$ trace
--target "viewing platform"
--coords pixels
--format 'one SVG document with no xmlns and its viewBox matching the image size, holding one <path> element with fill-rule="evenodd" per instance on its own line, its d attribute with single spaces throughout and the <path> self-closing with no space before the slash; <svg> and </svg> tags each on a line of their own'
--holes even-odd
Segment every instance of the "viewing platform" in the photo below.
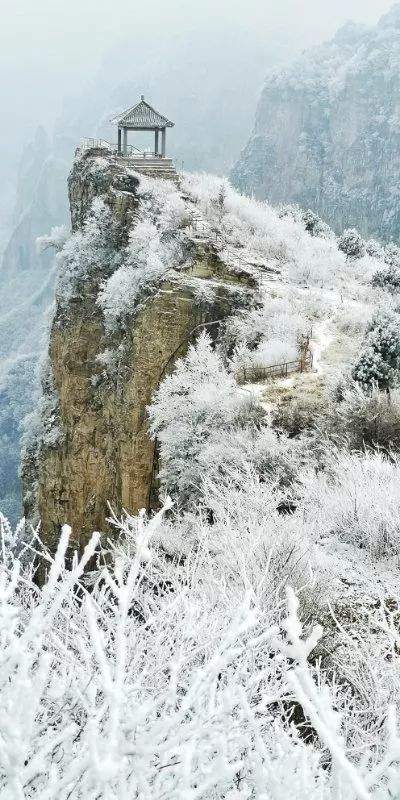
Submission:
<svg viewBox="0 0 400 800">
<path fill-rule="evenodd" d="M 128 146 L 126 154 L 118 153 L 118 145 L 102 139 L 90 138 L 85 138 L 81 140 L 77 151 L 82 154 L 85 152 L 94 150 L 99 152 L 99 156 L 103 150 L 108 154 L 116 158 L 116 160 L 124 164 L 134 170 L 150 177 L 157 177 L 169 180 L 177 180 L 178 174 L 176 170 L 172 159 L 157 153 L 146 151 L 141 151 L 131 145 Z"/>
<path fill-rule="evenodd" d="M 162 178 L 175 181 L 179 178 L 171 159 L 166 157 L 166 130 L 175 126 L 172 122 L 158 112 L 146 102 L 142 94 L 140 102 L 112 120 L 118 127 L 118 141 L 115 145 L 102 139 L 91 138 L 83 139 L 78 150 L 82 153 L 88 150 L 106 150 L 118 159 L 122 160 L 134 170 L 150 177 Z M 142 151 L 128 143 L 128 135 L 129 131 L 146 132 L 154 132 L 154 151 Z"/>
</svg>

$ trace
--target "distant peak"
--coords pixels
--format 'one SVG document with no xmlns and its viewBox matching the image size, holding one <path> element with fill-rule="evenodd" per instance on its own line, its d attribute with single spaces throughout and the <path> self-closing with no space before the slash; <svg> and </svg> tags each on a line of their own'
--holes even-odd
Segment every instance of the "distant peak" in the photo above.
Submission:
<svg viewBox="0 0 400 800">
<path fill-rule="evenodd" d="M 383 15 L 379 21 L 378 25 L 381 27 L 392 28 L 400 28 L 400 3 L 395 3 L 387 14 Z"/>
</svg>

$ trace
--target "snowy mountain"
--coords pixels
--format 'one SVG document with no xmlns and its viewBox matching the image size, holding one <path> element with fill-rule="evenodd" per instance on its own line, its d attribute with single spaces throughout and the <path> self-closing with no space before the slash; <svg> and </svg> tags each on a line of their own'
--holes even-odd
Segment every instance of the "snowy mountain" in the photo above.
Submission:
<svg viewBox="0 0 400 800">
<path fill-rule="evenodd" d="M 254 132 L 233 171 L 233 182 L 242 190 L 275 203 L 295 202 L 318 213 L 339 232 L 348 226 L 358 228 L 363 234 L 398 240 L 400 220 L 399 172 L 400 132 L 400 5 L 396 4 L 372 29 L 349 23 L 339 31 L 332 41 L 306 52 L 288 68 L 269 74 L 257 110 Z"/>
<path fill-rule="evenodd" d="M 42 522 L 38 536 L 24 523 L 14 531 L 0 515 L 3 659 L 0 666 L 3 742 L 0 752 L 0 788 L 19 796 L 87 800 L 125 797 L 212 800 L 390 800 L 399 794 L 400 745 L 397 722 L 400 713 L 398 559 L 400 543 L 400 314 L 400 248 L 365 240 L 351 228 L 338 239 L 321 219 L 292 205 L 279 208 L 239 195 L 224 179 L 200 173 L 164 178 L 100 148 L 79 151 L 69 181 L 72 231 L 55 231 L 41 243 L 54 245 L 59 276 L 41 393 L 25 442 L 25 508 L 29 519 Z"/>
<path fill-rule="evenodd" d="M 267 49 L 261 34 L 248 40 L 233 25 L 223 32 L 227 50 L 220 48 L 220 32 L 209 33 L 206 42 L 200 30 L 177 36 L 173 49 L 160 32 L 123 42 L 108 54 L 94 79 L 66 100 L 53 137 L 47 137 L 43 130 L 39 130 L 35 140 L 27 145 L 21 160 L 14 212 L 4 230 L 4 237 L 11 226 L 12 232 L 5 244 L 0 271 L 0 434 L 8 478 L 0 474 L 0 497 L 2 510 L 16 522 L 21 512 L 21 494 L 18 471 L 21 422 L 26 409 L 17 402 L 10 417 L 9 395 L 19 394 L 15 381 L 24 382 L 28 408 L 31 403 L 36 379 L 33 366 L 42 350 L 42 333 L 46 328 L 46 309 L 53 301 L 55 274 L 49 254 L 36 252 L 36 238 L 65 223 L 68 219 L 66 181 L 73 153 L 81 137 L 91 136 L 116 141 L 116 131 L 109 121 L 121 109 L 131 106 L 143 92 L 176 123 L 168 142 L 170 154 L 174 156 L 178 168 L 210 170 L 222 174 L 228 171 L 245 140 L 249 120 L 253 115 L 262 77 L 270 60 L 279 58 L 283 46 L 279 43 Z M 135 143 L 148 147 L 153 141 L 138 138 Z M 212 84 L 206 77 L 213 73 Z"/>
</svg>

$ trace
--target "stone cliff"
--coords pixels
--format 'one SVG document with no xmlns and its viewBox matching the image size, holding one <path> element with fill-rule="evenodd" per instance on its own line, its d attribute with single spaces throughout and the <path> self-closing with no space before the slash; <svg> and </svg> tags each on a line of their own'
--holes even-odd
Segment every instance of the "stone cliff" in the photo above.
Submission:
<svg viewBox="0 0 400 800">
<path fill-rule="evenodd" d="M 397 4 L 373 29 L 347 24 L 333 40 L 306 53 L 289 68 L 269 76 L 259 102 L 254 131 L 233 172 L 233 182 L 242 190 L 273 203 L 297 203 L 318 213 L 339 233 L 346 227 L 356 226 L 363 234 L 398 240 L 400 223 L 400 200 L 398 188 L 400 176 L 400 5 Z"/>
<path fill-rule="evenodd" d="M 175 181 L 150 178 L 131 171 L 128 162 L 102 151 L 90 151 L 77 156 L 69 180 L 72 234 L 57 257 L 60 273 L 39 417 L 24 459 L 25 509 L 29 519 L 40 519 L 44 539 L 51 548 L 57 542 L 61 525 L 67 520 L 72 526 L 76 546 L 82 547 L 93 530 L 108 531 L 109 504 L 117 514 L 154 506 L 157 502 L 155 445 L 148 436 L 146 408 L 162 377 L 186 351 L 196 328 L 208 325 L 211 332 L 235 309 L 254 302 L 257 293 L 254 271 L 219 251 L 216 230 L 199 217 L 196 200 L 175 175 Z"/>
</svg>

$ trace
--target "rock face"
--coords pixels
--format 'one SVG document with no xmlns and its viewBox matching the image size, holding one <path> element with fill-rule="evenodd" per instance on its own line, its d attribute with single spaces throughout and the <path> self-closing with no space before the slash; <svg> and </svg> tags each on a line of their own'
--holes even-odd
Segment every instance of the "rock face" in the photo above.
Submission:
<svg viewBox="0 0 400 800">
<path fill-rule="evenodd" d="M 236 307 L 255 300 L 255 282 L 250 272 L 227 268 L 209 237 L 197 233 L 191 222 L 196 203 L 171 182 L 140 176 L 119 159 L 102 151 L 90 151 L 76 160 L 69 181 L 73 235 L 58 258 L 61 270 L 55 314 L 50 334 L 48 370 L 44 382 L 40 421 L 25 458 L 25 510 L 29 518 L 40 517 L 45 542 L 52 548 L 58 539 L 61 525 L 67 521 L 72 525 L 76 546 L 83 547 L 93 530 L 108 531 L 109 503 L 118 515 L 123 508 L 131 512 L 156 505 L 156 456 L 154 443 L 148 438 L 146 408 L 162 377 L 187 350 L 195 328 L 225 318 Z M 141 274 L 140 290 L 128 301 L 131 284 Z M 110 285 L 115 287 L 108 295 L 108 305 L 100 300 Z M 165 259 L 154 278 L 155 258 Z M 219 326 L 209 325 L 210 333 Z"/>
<path fill-rule="evenodd" d="M 347 227 L 357 227 L 363 234 L 398 240 L 400 225 L 400 196 L 398 188 L 400 175 L 400 5 L 396 4 L 390 13 L 381 19 L 374 29 L 347 24 L 332 41 L 306 53 L 289 68 L 269 76 L 259 103 L 254 131 L 233 172 L 233 182 L 242 190 L 275 203 L 297 203 L 318 213 L 338 232 Z"/>
</svg>

